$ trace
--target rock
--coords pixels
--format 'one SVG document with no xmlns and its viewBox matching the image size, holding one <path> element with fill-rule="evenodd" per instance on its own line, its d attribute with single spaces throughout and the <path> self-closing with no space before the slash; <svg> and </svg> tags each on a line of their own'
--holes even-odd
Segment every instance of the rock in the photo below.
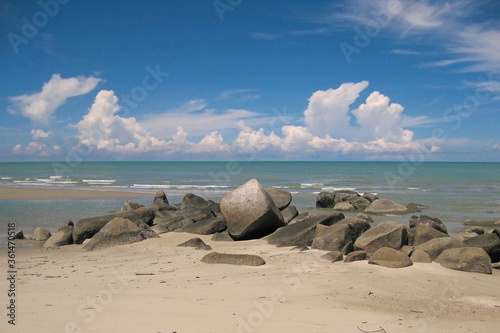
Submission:
<svg viewBox="0 0 500 333">
<path fill-rule="evenodd" d="M 118 217 L 125 219 L 129 219 L 137 225 L 139 225 L 143 222 L 152 227 L 155 216 L 155 213 L 153 209 L 148 207 L 143 207 L 132 211 L 124 212 L 97 217 L 82 219 L 75 224 L 73 235 L 73 240 L 75 244 L 81 244 L 86 238 L 91 238 L 103 227 L 110 221 L 115 218 Z"/>
<path fill-rule="evenodd" d="M 295 247 L 294 247 L 290 250 L 298 250 L 300 252 L 304 252 L 310 250 L 310 248 L 306 246 L 297 246 Z"/>
<path fill-rule="evenodd" d="M 356 210 L 356 209 L 353 205 L 348 202 L 347 202 L 343 201 L 345 202 L 340 202 L 336 204 L 335 205 L 333 209 L 336 210 L 341 211 L 345 211 L 352 212 Z"/>
<path fill-rule="evenodd" d="M 377 195 L 375 194 L 368 193 L 364 193 L 363 195 L 363 199 L 364 198 L 370 201 L 371 202 L 375 201 L 375 200 L 379 199 Z"/>
<path fill-rule="evenodd" d="M 500 228 L 496 228 L 492 230 L 492 233 L 496 234 L 500 239 Z"/>
<path fill-rule="evenodd" d="M 227 225 L 224 217 L 212 217 L 189 225 L 175 230 L 175 231 L 206 235 L 213 234 L 227 230 Z"/>
<path fill-rule="evenodd" d="M 319 208 L 333 208 L 335 204 L 334 197 L 336 196 L 332 193 L 328 192 L 320 192 L 316 197 L 316 207 Z"/>
<path fill-rule="evenodd" d="M 406 206 L 408 210 L 408 213 L 413 213 L 420 212 L 426 207 L 424 206 L 419 204 L 413 203 L 408 203 Z"/>
<path fill-rule="evenodd" d="M 475 237 L 465 240 L 464 243 L 467 247 L 474 247 L 481 248 L 487 252 L 492 262 L 496 262 L 500 261 L 500 238 L 496 234 L 490 233 L 492 234 L 486 234 L 478 235 Z"/>
<path fill-rule="evenodd" d="M 210 250 L 212 249 L 211 246 L 210 246 L 206 244 L 199 238 L 193 238 L 176 246 L 183 247 L 192 247 L 201 250 Z"/>
<path fill-rule="evenodd" d="M 215 217 L 223 217 L 220 207 L 220 204 L 218 203 L 216 203 L 211 200 L 207 200 L 208 205 L 212 212 Z"/>
<path fill-rule="evenodd" d="M 178 208 L 167 203 L 160 201 L 155 201 L 151 206 L 151 208 L 158 212 L 167 211 L 174 211 L 178 210 Z"/>
<path fill-rule="evenodd" d="M 36 241 L 44 241 L 48 240 L 51 236 L 51 232 L 46 229 L 41 227 L 37 227 L 33 232 L 32 239 Z"/>
<path fill-rule="evenodd" d="M 310 217 L 310 214 L 307 212 L 302 212 L 304 213 L 300 213 L 288 223 L 288 225 L 296 223 L 304 220 Z"/>
<path fill-rule="evenodd" d="M 410 219 L 409 224 L 410 228 L 413 228 L 421 224 L 426 225 L 435 229 L 443 233 L 448 234 L 446 226 L 443 223 L 440 219 L 424 215 L 420 215 L 418 218 L 415 214 Z"/>
<path fill-rule="evenodd" d="M 358 218 L 351 217 L 347 217 L 339 221 L 338 224 L 346 224 L 350 227 L 352 235 L 352 240 L 354 241 L 355 240 L 362 234 L 366 231 L 371 228 L 371 225 L 365 220 Z"/>
<path fill-rule="evenodd" d="M 383 247 L 388 247 L 399 250 L 402 246 L 407 244 L 407 228 L 403 225 L 399 223 L 390 221 L 385 221 L 366 231 L 357 238 L 354 244 L 354 250 L 363 250 L 369 253 L 373 253 Z"/>
<path fill-rule="evenodd" d="M 437 262 L 444 267 L 456 270 L 488 274 L 492 274 L 492 267 L 490 258 L 486 252 L 482 248 L 467 247 L 465 248 L 453 248 L 444 250 L 436 259 Z"/>
<path fill-rule="evenodd" d="M 415 227 L 411 228 L 409 232 L 411 233 L 413 242 L 408 244 L 415 246 L 422 244 L 432 239 L 442 237 L 449 237 L 449 235 L 445 233 L 441 232 L 434 228 L 426 224 L 419 224 Z"/>
<path fill-rule="evenodd" d="M 367 221 L 368 223 L 372 223 L 373 221 L 372 217 L 366 214 L 362 213 L 359 213 L 355 216 L 358 218 L 360 218 Z"/>
<path fill-rule="evenodd" d="M 144 205 L 128 200 L 123 204 L 123 205 L 120 210 L 120 211 L 124 212 L 125 211 L 131 211 L 139 208 L 144 207 Z"/>
<path fill-rule="evenodd" d="M 153 204 L 156 203 L 162 203 L 169 204 L 169 202 L 164 191 L 160 189 L 160 190 L 157 191 L 153 200 Z"/>
<path fill-rule="evenodd" d="M 14 239 L 23 239 L 25 238 L 24 233 L 22 230 L 20 230 L 16 232 L 14 236 Z"/>
<path fill-rule="evenodd" d="M 47 248 L 52 247 L 68 245 L 73 244 L 73 239 L 74 225 L 72 221 L 68 221 L 67 223 L 62 226 L 54 233 L 50 237 L 44 244 L 43 247 Z"/>
<path fill-rule="evenodd" d="M 411 255 L 410 258 L 413 262 L 424 263 L 431 263 L 432 261 L 431 257 L 424 251 L 420 249 L 415 249 Z"/>
<path fill-rule="evenodd" d="M 199 196 L 195 195 L 191 193 L 187 193 L 184 197 L 181 204 L 180 209 L 193 208 L 197 208 L 205 206 L 208 206 L 208 202 L 204 199 Z"/>
<path fill-rule="evenodd" d="M 343 219 L 344 215 L 339 212 L 332 212 L 332 213 L 313 216 L 307 218 L 294 224 L 290 224 L 277 230 L 267 238 L 268 243 L 281 247 L 286 246 L 311 246 L 313 241 L 316 227 L 318 224 L 327 225 L 331 225 Z"/>
<path fill-rule="evenodd" d="M 386 247 L 382 247 L 370 256 L 368 263 L 370 264 L 374 264 L 390 268 L 400 268 L 407 267 L 413 265 L 412 260 L 408 256 L 401 252 L 392 248 Z"/>
<path fill-rule="evenodd" d="M 82 247 L 84 249 L 90 251 L 106 248 L 114 246 L 130 244 L 142 241 L 149 238 L 159 238 L 158 234 L 152 230 L 143 230 L 130 220 L 122 218 L 115 218 L 108 223 L 96 234 L 92 238 L 87 244 Z"/>
<path fill-rule="evenodd" d="M 455 248 L 465 247 L 464 243 L 454 238 L 450 237 L 441 237 L 439 238 L 435 238 L 417 246 L 416 245 L 416 249 L 420 249 L 428 253 L 431 259 L 435 260 L 440 253 L 446 249 Z"/>
<path fill-rule="evenodd" d="M 352 197 L 349 201 L 350 204 L 355 207 L 356 210 L 365 210 L 370 204 L 372 202 L 365 198 L 360 196 L 355 196 L 357 197 Z"/>
<path fill-rule="evenodd" d="M 230 254 L 222 253 L 212 252 L 202 257 L 201 261 L 208 264 L 224 264 L 237 265 L 256 266 L 260 266 L 265 264 L 264 259 L 260 257 L 255 255 L 239 254 Z"/>
<path fill-rule="evenodd" d="M 370 214 L 406 214 L 408 210 L 405 206 L 394 202 L 388 199 L 376 199 L 365 209 L 365 213 Z"/>
<path fill-rule="evenodd" d="M 220 205 L 222 213 L 226 220 L 229 233 L 234 240 L 241 240 L 259 238 L 271 233 L 280 227 L 285 225 L 282 214 L 276 206 L 268 193 L 262 187 L 257 180 L 252 179 L 224 196 Z"/>
<path fill-rule="evenodd" d="M 194 224 L 194 220 L 187 218 L 182 217 L 184 216 L 174 216 L 172 218 L 160 221 L 151 227 L 151 230 L 155 231 L 156 233 L 161 234 L 177 230 L 177 229 L 189 226 L 190 225 Z"/>
<path fill-rule="evenodd" d="M 485 231 L 483 227 L 479 226 L 472 226 L 474 227 L 470 227 L 461 231 L 465 232 L 469 232 L 474 233 L 477 235 L 485 234 Z"/>
<path fill-rule="evenodd" d="M 234 241 L 229 234 L 227 230 L 220 232 L 215 233 L 211 239 L 213 241 Z"/>
<path fill-rule="evenodd" d="M 409 257 L 411 257 L 412 253 L 414 252 L 415 248 L 414 246 L 406 245 L 404 245 L 400 250 L 401 252 L 405 254 Z"/>
<path fill-rule="evenodd" d="M 282 210 L 289 206 L 292 200 L 292 196 L 290 192 L 283 190 L 271 188 L 270 187 L 267 191 L 271 197 L 276 206 L 280 210 Z"/>
<path fill-rule="evenodd" d="M 352 235 L 349 226 L 346 224 L 338 224 L 338 223 L 331 226 L 326 226 L 319 224 L 316 227 L 316 228 L 311 248 L 316 249 L 331 251 L 340 251 L 348 242 L 352 241 Z"/>
<path fill-rule="evenodd" d="M 457 235 L 453 237 L 461 241 L 464 241 L 471 238 L 475 237 L 479 235 L 480 234 L 469 229 L 477 228 L 481 228 L 483 231 L 482 235 L 483 233 L 484 235 L 484 229 L 481 227 L 473 227 L 461 231 L 457 233 Z"/>
<path fill-rule="evenodd" d="M 297 208 L 293 205 L 290 205 L 282 210 L 281 213 L 283 217 L 284 221 L 285 224 L 289 224 L 293 219 L 299 215 Z"/>
<path fill-rule="evenodd" d="M 358 250 L 359 251 L 355 251 L 348 253 L 344 259 L 344 262 L 350 262 L 366 260 L 368 256 L 367 252 L 366 251 Z"/>
<path fill-rule="evenodd" d="M 492 269 L 500 269 L 500 262 L 498 263 L 492 263 Z"/>
<path fill-rule="evenodd" d="M 321 258 L 330 261 L 331 263 L 344 260 L 343 259 L 343 254 L 339 251 L 331 251 L 320 257 Z"/>
</svg>

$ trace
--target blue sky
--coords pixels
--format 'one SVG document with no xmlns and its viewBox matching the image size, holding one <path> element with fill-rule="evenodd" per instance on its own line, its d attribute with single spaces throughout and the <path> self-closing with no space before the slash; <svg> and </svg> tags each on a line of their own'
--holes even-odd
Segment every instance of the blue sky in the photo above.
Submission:
<svg viewBox="0 0 500 333">
<path fill-rule="evenodd" d="M 89 160 L 403 160 L 426 161 L 500 161 L 500 4 L 496 1 L 411 1 L 407 0 L 351 1 L 252 1 L 248 0 L 166 1 L 93 1 L 59 0 L 23 1 L 5 0 L 0 5 L 0 131 L 0 161 Z"/>
</svg>

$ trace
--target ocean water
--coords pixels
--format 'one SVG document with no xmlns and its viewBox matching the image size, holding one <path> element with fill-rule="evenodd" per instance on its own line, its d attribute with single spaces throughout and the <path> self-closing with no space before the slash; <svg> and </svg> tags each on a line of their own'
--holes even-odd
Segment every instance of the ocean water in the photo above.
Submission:
<svg viewBox="0 0 500 333">
<path fill-rule="evenodd" d="M 58 188 L 131 191 L 130 199 L 146 205 L 150 205 L 154 194 L 158 189 L 164 190 L 171 203 L 180 203 L 185 193 L 193 193 L 218 202 L 227 193 L 254 177 L 265 187 L 281 188 L 291 192 L 293 196 L 292 203 L 301 211 L 324 212 L 315 208 L 315 198 L 319 192 L 347 189 L 363 193 L 368 192 L 405 204 L 412 202 L 425 205 L 424 214 L 440 218 L 452 232 L 463 228 L 463 223 L 469 220 L 500 220 L 500 163 L 481 163 L 429 162 L 417 164 L 398 162 L 83 162 L 79 163 L 51 162 L 0 163 L 0 186 L 15 187 Z M 119 210 L 125 199 L 104 199 L 64 200 L 0 200 L 0 236 L 5 236 L 8 222 L 16 222 L 17 229 L 29 234 L 39 225 L 54 231 L 66 221 L 105 214 L 111 211 Z M 410 215 L 378 217 L 376 221 L 391 220 L 408 224 Z M 141 198 L 134 196 L 134 192 L 151 192 L 151 198 Z"/>
</svg>

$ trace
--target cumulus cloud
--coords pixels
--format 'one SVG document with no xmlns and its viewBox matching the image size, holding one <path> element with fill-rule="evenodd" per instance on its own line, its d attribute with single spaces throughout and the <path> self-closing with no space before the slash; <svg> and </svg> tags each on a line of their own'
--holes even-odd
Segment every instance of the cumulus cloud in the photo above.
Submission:
<svg viewBox="0 0 500 333">
<path fill-rule="evenodd" d="M 51 131 L 45 132 L 43 130 L 39 129 L 33 129 L 31 132 L 33 139 L 45 139 L 49 137 L 54 135 L 54 132 Z"/>
<path fill-rule="evenodd" d="M 44 84 L 40 92 L 30 95 L 22 95 L 9 98 L 13 105 L 8 109 L 10 113 L 15 114 L 20 113 L 25 117 L 38 122 L 47 123 L 58 107 L 64 104 L 68 98 L 86 94 L 95 88 L 101 79 L 93 77 L 82 77 L 82 76 L 65 79 L 58 74 L 54 74 L 49 81 Z"/>
</svg>

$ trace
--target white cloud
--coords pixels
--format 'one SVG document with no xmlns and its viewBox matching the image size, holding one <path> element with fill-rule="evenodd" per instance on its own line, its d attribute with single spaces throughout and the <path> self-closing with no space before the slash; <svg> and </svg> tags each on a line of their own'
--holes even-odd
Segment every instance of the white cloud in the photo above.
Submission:
<svg viewBox="0 0 500 333">
<path fill-rule="evenodd" d="M 495 144 L 492 148 L 494 148 L 492 149 L 500 152 L 500 145 L 499 144 Z"/>
<path fill-rule="evenodd" d="M 21 144 L 17 144 L 10 150 L 15 154 L 23 153 L 22 152 L 22 146 Z"/>
<path fill-rule="evenodd" d="M 260 94 L 255 93 L 256 89 L 235 89 L 233 90 L 225 90 L 220 92 L 217 98 L 218 100 L 233 99 L 244 102 L 251 100 L 255 100 L 261 98 Z"/>
<path fill-rule="evenodd" d="M 54 135 L 54 132 L 51 131 L 45 132 L 43 130 L 39 129 L 35 130 L 34 128 L 31 132 L 33 139 L 45 139 L 49 137 Z"/>
<path fill-rule="evenodd" d="M 10 113 L 16 114 L 20 113 L 25 117 L 38 122 L 47 123 L 58 107 L 64 104 L 68 98 L 85 94 L 89 92 L 97 86 L 101 79 L 93 77 L 76 77 L 65 79 L 58 74 L 54 74 L 49 81 L 43 85 L 41 92 L 30 95 L 25 95 L 8 98 L 14 105 L 8 109 Z"/>
</svg>

